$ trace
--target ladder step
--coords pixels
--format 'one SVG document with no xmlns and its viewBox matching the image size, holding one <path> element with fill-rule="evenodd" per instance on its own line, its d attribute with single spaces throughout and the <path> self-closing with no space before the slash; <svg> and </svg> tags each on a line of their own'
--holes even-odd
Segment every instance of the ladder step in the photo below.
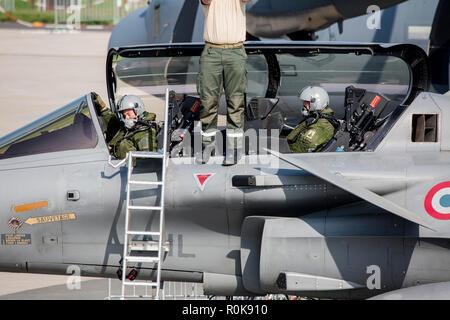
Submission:
<svg viewBox="0 0 450 320">
<path fill-rule="evenodd" d="M 162 210 L 162 207 L 160 206 L 128 206 L 128 209 L 139 210 Z"/>
<path fill-rule="evenodd" d="M 164 153 L 156 152 L 145 152 L 141 151 L 137 153 L 135 152 L 131 152 L 130 154 L 132 158 L 164 158 Z"/>
<path fill-rule="evenodd" d="M 127 231 L 127 234 L 130 235 L 145 235 L 156 236 L 160 236 L 160 232 L 141 231 Z"/>
<path fill-rule="evenodd" d="M 136 256 L 127 256 L 126 255 L 125 260 L 132 262 L 150 263 L 155 263 L 159 262 L 159 258 L 158 257 L 154 257 Z"/>
<path fill-rule="evenodd" d="M 130 180 L 129 183 L 130 184 L 147 185 L 163 185 L 163 182 L 161 181 L 134 181 Z"/>
<path fill-rule="evenodd" d="M 123 285 L 141 286 L 145 286 L 158 287 L 158 283 L 156 282 L 138 281 L 126 281 L 121 283 L 125 284 Z"/>
</svg>

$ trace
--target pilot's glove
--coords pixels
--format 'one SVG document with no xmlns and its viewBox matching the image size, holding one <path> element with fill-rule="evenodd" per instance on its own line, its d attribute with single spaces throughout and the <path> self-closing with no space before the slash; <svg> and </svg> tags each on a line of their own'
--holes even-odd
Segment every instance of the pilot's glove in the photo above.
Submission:
<svg viewBox="0 0 450 320">
<path fill-rule="evenodd" d="M 92 98 L 97 114 L 99 114 L 99 115 L 104 111 L 108 109 L 104 102 L 97 93 L 93 92 L 92 93 Z"/>
</svg>

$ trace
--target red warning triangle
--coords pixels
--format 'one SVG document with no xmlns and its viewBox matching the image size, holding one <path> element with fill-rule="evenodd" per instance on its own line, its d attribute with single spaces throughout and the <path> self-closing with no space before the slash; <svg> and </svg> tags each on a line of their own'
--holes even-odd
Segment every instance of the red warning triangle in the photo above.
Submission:
<svg viewBox="0 0 450 320">
<path fill-rule="evenodd" d="M 203 174 L 198 174 L 196 175 L 198 180 L 200 184 L 200 185 L 204 186 L 203 185 L 207 179 L 211 176 L 211 174 L 207 174 L 201 175 Z"/>
<path fill-rule="evenodd" d="M 194 177 L 196 181 L 199 188 L 203 191 L 206 183 L 208 179 L 214 175 L 216 173 L 213 173 L 209 174 L 194 174 Z"/>
</svg>

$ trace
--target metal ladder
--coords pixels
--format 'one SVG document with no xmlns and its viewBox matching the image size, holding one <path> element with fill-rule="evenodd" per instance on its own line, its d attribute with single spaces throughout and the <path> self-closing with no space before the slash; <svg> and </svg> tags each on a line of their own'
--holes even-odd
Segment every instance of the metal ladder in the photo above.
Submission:
<svg viewBox="0 0 450 320">
<path fill-rule="evenodd" d="M 160 300 L 160 291 L 164 290 L 161 287 L 161 271 L 163 256 L 166 249 L 164 241 L 165 241 L 164 200 L 165 202 L 165 184 L 167 161 L 167 133 L 168 127 L 167 123 L 168 119 L 168 89 L 166 89 L 164 121 L 163 152 L 151 152 L 135 151 L 127 153 L 128 161 L 128 167 L 126 193 L 126 212 L 125 221 L 124 244 L 122 263 L 122 286 L 121 299 L 126 299 L 126 286 L 143 286 L 156 288 L 156 299 Z M 138 181 L 132 180 L 133 162 L 135 158 L 145 158 L 162 159 L 162 177 L 161 181 Z M 138 206 L 130 205 L 130 190 L 132 185 L 138 185 L 161 186 L 160 206 Z M 145 210 L 159 212 L 160 216 L 159 227 L 159 232 L 141 231 L 137 231 L 129 230 L 130 214 L 136 210 Z M 157 265 L 157 273 L 156 282 L 144 281 L 130 281 L 126 279 L 128 262 L 143 263 L 153 263 Z M 134 256 L 130 255 L 132 250 L 132 243 L 129 238 L 136 235 L 149 236 L 153 236 L 158 237 L 158 242 L 157 257 L 143 256 Z M 164 299 L 164 291 L 161 298 Z M 147 251 L 155 251 L 150 249 Z"/>
</svg>

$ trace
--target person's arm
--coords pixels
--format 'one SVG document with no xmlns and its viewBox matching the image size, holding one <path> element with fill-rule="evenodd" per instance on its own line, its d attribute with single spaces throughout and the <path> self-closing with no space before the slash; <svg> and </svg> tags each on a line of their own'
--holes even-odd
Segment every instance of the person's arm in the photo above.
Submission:
<svg viewBox="0 0 450 320">
<path fill-rule="evenodd" d="M 212 1 L 213 0 L 200 0 L 200 2 L 204 5 L 210 5 Z"/>
</svg>

